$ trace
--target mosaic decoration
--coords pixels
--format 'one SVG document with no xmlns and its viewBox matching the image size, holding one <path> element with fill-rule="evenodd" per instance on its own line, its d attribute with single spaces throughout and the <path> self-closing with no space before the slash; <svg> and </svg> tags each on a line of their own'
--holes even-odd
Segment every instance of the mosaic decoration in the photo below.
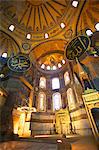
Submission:
<svg viewBox="0 0 99 150">
<path fill-rule="evenodd" d="M 99 22 L 99 1 L 97 0 L 87 0 L 84 8 L 83 9 L 83 10 L 80 16 L 78 25 L 77 30 L 77 32 L 81 31 L 87 28 L 92 29 L 90 30 L 95 31 L 94 25 L 98 22 Z"/>
<path fill-rule="evenodd" d="M 65 25 L 69 22 L 71 17 L 73 21 L 74 12 L 77 10 L 75 9 L 72 9 L 71 2 L 67 0 L 43 0 L 45 1 L 39 0 L 25 0 L 23 1 L 7 1 L 7 4 L 6 1 L 5 1 L 1 3 L 1 7 L 0 12 L 4 13 L 4 17 L 6 20 L 7 23 L 10 19 L 15 25 L 16 23 L 18 30 L 16 30 L 18 34 L 19 37 L 22 36 L 26 35 L 26 33 L 30 33 L 31 35 L 31 39 L 29 40 L 33 41 L 35 40 L 39 42 L 41 41 L 39 40 L 44 40 L 44 34 L 47 32 L 49 35 L 49 39 L 50 37 L 54 37 L 57 35 L 61 34 L 65 32 L 65 27 L 64 29 L 60 27 L 60 25 L 62 22 L 66 24 Z M 2 24 L 5 24 L 5 20 L 4 22 L 2 18 Z M 69 15 L 70 13 L 70 17 L 68 17 Z M 71 13 L 71 9 L 73 10 L 72 11 Z M 70 6 L 71 8 L 70 9 L 69 8 Z M 25 34 L 22 33 L 26 32 L 25 33 Z M 69 12 L 67 11 L 69 10 Z M 21 7 L 18 7 L 19 6 Z"/>
<path fill-rule="evenodd" d="M 45 1 L 39 0 L 26 0 L 22 1 L 16 1 L 8 2 L 6 6 L 6 2 L 4 3 L 2 3 L 2 7 L 5 12 L 4 14 L 8 17 L 12 19 L 18 25 L 19 25 L 22 30 L 25 29 L 26 29 L 32 32 L 41 32 L 49 29 L 51 27 L 49 26 L 54 27 L 56 24 L 57 26 L 58 21 L 61 21 L 63 19 L 67 9 L 67 7 L 70 2 L 67 0 L 56 0 L 58 1 L 50 0 L 51 1 L 47 0 Z M 16 6 L 19 5 L 20 7 L 20 9 Z M 54 15 L 51 14 L 53 13 Z"/>
<path fill-rule="evenodd" d="M 0 55 L 2 55 L 2 53 L 7 52 L 9 58 L 10 57 L 13 55 L 17 55 L 20 51 L 20 49 L 18 43 L 13 39 L 15 38 L 13 38 L 8 34 L 3 31 L 0 31 Z"/>
</svg>

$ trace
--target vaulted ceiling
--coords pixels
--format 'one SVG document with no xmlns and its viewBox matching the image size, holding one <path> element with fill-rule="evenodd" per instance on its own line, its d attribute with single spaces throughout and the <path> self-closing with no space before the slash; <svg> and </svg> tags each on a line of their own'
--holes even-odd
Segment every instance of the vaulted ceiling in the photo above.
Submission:
<svg viewBox="0 0 99 150">
<path fill-rule="evenodd" d="M 19 51 L 23 53 L 28 54 L 31 59 L 31 61 L 36 63 L 40 66 L 43 62 L 46 65 L 53 65 L 52 60 L 51 62 L 52 58 L 55 62 L 55 64 L 59 63 L 63 59 L 65 59 L 64 53 L 67 43 L 76 35 L 81 34 L 85 34 L 85 31 L 87 28 L 92 30 L 94 33 L 95 29 L 94 26 L 98 21 L 99 23 L 99 1 L 97 0 L 79 0 L 79 3 L 77 8 L 76 8 L 71 5 L 73 0 L 20 0 L 22 1 L 16 0 L 6 0 L 0 2 L 0 15 L 1 21 L 0 26 L 2 34 L 0 34 L 1 41 L 0 42 L 0 53 L 7 50 L 10 56 L 10 53 L 14 53 L 15 55 L 20 52 Z M 12 32 L 8 30 L 8 29 L 11 24 L 15 25 L 15 30 Z M 31 39 L 27 39 L 26 36 L 28 33 L 31 34 Z M 65 24 L 65 28 L 61 28 L 61 23 Z M 47 33 L 49 37 L 47 39 L 43 36 Z"/>
</svg>

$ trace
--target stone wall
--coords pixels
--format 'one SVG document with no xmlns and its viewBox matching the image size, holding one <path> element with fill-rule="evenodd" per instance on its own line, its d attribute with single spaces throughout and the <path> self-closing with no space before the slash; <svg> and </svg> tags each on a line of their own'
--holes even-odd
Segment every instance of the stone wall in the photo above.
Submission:
<svg viewBox="0 0 99 150">
<path fill-rule="evenodd" d="M 49 134 L 54 134 L 54 130 L 55 116 L 53 113 L 43 112 L 33 112 L 31 116 L 31 127 L 32 137 L 34 135 Z"/>
<path fill-rule="evenodd" d="M 86 108 L 79 108 L 79 109 L 74 111 L 70 113 L 72 122 L 73 129 L 75 133 L 83 136 L 87 135 L 91 135 L 92 134 L 90 124 L 88 120 L 87 115 L 85 109 Z"/>
</svg>

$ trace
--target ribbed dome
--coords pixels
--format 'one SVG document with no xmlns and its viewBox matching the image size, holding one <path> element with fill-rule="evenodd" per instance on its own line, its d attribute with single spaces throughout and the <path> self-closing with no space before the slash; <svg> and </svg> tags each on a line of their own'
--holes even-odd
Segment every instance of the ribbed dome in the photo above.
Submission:
<svg viewBox="0 0 99 150">
<path fill-rule="evenodd" d="M 10 1 L 6 3 L 7 2 L 2 3 L 4 8 L 5 12 L 4 12 L 7 17 L 8 17 L 15 23 L 23 30 L 25 30 L 35 32 L 42 32 L 51 28 L 55 26 L 59 21 L 63 20 L 65 14 L 67 10 L 67 7 L 69 3 L 69 1 L 65 0 L 46 0 L 32 0 L 20 1 L 14 0 L 16 1 Z"/>
</svg>

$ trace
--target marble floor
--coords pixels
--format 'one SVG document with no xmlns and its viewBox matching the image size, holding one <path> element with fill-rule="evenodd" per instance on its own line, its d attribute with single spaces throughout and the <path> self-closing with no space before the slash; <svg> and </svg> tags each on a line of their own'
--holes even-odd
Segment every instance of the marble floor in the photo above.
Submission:
<svg viewBox="0 0 99 150">
<path fill-rule="evenodd" d="M 45 138 L 41 139 L 43 138 L 34 139 L 30 138 L 31 139 L 22 139 L 14 141 L 10 141 L 0 142 L 0 150 L 71 150 L 71 146 L 72 148 L 72 150 L 98 150 L 98 148 L 95 141 L 92 137 L 81 137 L 79 138 L 75 137 L 67 139 L 63 138 L 57 138 L 53 137 L 55 138 Z"/>
<path fill-rule="evenodd" d="M 9 141 L 11 142 L 6 142 L 1 144 L 0 146 L 0 150 L 57 150 L 57 146 L 53 144 L 40 143 L 34 142 L 24 142 L 20 141 L 22 142 L 16 141 Z"/>
<path fill-rule="evenodd" d="M 83 137 L 73 142 L 71 142 L 72 148 L 72 150 L 99 150 L 99 148 L 94 138 L 92 137 Z"/>
<path fill-rule="evenodd" d="M 67 143 L 67 140 L 62 138 L 63 139 L 58 139 L 52 138 L 48 139 L 50 138 L 45 138 L 41 139 L 22 139 L 15 141 L 11 141 L 1 142 L 0 145 L 0 150 L 71 150 L 71 145 L 68 141 Z"/>
</svg>

